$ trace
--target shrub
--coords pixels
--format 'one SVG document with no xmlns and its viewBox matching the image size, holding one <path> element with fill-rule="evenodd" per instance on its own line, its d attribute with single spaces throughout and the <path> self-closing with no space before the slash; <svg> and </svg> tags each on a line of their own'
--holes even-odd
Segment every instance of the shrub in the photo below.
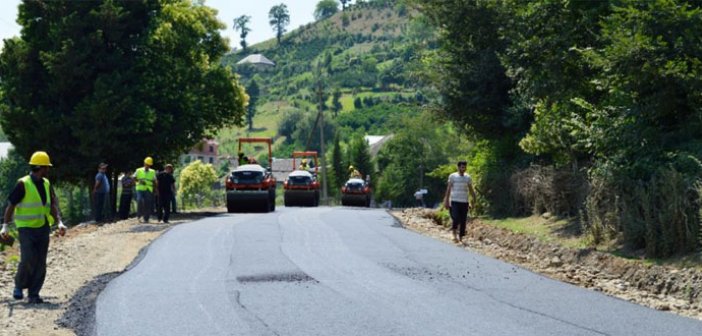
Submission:
<svg viewBox="0 0 702 336">
<path fill-rule="evenodd" d="M 644 249 L 648 257 L 668 257 L 675 254 L 695 251 L 700 245 L 700 191 L 699 182 L 670 167 L 659 168 L 650 179 L 631 179 L 620 173 L 594 177 L 590 185 L 590 193 L 585 204 L 584 221 L 585 230 L 592 242 L 597 243 L 609 238 L 617 237 L 628 249 Z"/>
</svg>

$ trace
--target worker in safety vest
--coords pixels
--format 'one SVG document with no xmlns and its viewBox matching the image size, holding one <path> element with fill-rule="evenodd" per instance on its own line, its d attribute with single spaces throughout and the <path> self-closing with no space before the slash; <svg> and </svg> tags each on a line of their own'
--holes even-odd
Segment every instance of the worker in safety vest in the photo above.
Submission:
<svg viewBox="0 0 702 336">
<path fill-rule="evenodd" d="M 20 244 L 20 261 L 15 278 L 15 287 L 13 293 L 13 298 L 20 300 L 24 298 L 23 290 L 28 289 L 28 303 L 33 304 L 44 303 L 39 293 L 43 285 L 46 274 L 46 263 L 49 244 L 50 228 L 54 223 L 58 223 L 59 235 L 65 234 L 66 228 L 60 219 L 58 200 L 47 178 L 49 169 L 52 165 L 47 152 L 39 151 L 33 154 L 29 162 L 31 169 L 30 174 L 20 179 L 8 199 L 9 204 L 6 210 L 0 235 L 4 238 L 9 237 L 8 225 L 14 219 Z"/>
<path fill-rule="evenodd" d="M 302 159 L 300 164 L 298 168 L 298 170 L 302 170 L 307 171 L 308 169 L 308 164 L 307 159 Z"/>
<path fill-rule="evenodd" d="M 137 198 L 138 205 L 137 210 L 137 214 L 141 221 L 142 217 L 145 223 L 149 223 L 149 218 L 153 210 L 154 194 L 157 193 L 157 188 L 156 171 L 150 167 L 153 165 L 153 159 L 147 156 L 144 160 L 144 166 L 136 170 L 135 175 Z"/>
<path fill-rule="evenodd" d="M 362 178 L 362 174 L 356 169 L 351 165 L 348 170 L 349 172 L 349 177 L 352 178 Z"/>
</svg>

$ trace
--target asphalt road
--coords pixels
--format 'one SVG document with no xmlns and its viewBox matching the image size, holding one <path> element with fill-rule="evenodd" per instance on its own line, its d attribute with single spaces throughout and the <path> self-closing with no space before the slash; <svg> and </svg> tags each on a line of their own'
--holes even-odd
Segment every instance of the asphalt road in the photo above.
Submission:
<svg viewBox="0 0 702 336">
<path fill-rule="evenodd" d="M 152 244 L 139 264 L 111 282 L 98 298 L 96 313 L 97 335 L 448 335 L 572 336 L 579 335 L 681 335 L 698 336 L 702 334 L 702 322 L 653 310 L 545 278 L 522 269 L 403 229 L 385 211 L 335 208 L 280 208 L 273 214 L 242 214 L 214 217 L 175 227 Z"/>
</svg>

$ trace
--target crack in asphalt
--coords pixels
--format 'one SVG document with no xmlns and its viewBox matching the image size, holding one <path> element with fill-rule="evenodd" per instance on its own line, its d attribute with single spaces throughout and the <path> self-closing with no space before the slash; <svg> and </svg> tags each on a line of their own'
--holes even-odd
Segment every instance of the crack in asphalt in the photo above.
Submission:
<svg viewBox="0 0 702 336">
<path fill-rule="evenodd" d="M 238 316 L 254 329 L 256 329 L 257 335 L 270 335 L 279 336 L 281 335 L 274 330 L 261 318 L 256 314 L 250 311 L 241 301 L 241 292 L 238 290 L 229 291 L 229 297 L 231 302 L 234 303 L 234 307 L 237 312 Z"/>
</svg>

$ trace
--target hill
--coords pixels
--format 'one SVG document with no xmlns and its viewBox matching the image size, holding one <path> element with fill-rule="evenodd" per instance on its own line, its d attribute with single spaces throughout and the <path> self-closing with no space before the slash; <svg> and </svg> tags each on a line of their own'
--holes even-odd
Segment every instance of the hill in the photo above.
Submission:
<svg viewBox="0 0 702 336">
<path fill-rule="evenodd" d="M 411 10 L 395 1 L 379 0 L 356 4 L 329 18 L 302 26 L 285 35 L 280 45 L 273 39 L 249 47 L 246 52 L 240 51 L 227 55 L 222 61 L 240 75 L 243 83 L 248 86 L 254 79 L 261 88 L 252 128 L 231 128 L 223 130 L 218 136 L 222 154 L 236 155 L 236 139 L 242 135 L 275 137 L 275 156 L 287 157 L 293 149 L 304 149 L 309 141 L 311 149 L 320 146 L 316 133 L 310 136 L 315 122 L 318 98 L 315 92 L 320 70 L 323 74 L 324 100 L 331 120 L 325 120 L 328 141 L 338 129 L 342 141 L 357 133 L 387 132 L 393 116 L 418 112 L 418 107 L 428 99 L 418 80 L 411 75 L 419 49 L 431 47 L 434 35 L 431 28 L 411 18 Z M 268 70 L 257 69 L 249 65 L 235 65 L 249 54 L 262 54 L 275 62 L 276 66 Z M 382 111 L 382 118 L 367 116 Z"/>
</svg>

